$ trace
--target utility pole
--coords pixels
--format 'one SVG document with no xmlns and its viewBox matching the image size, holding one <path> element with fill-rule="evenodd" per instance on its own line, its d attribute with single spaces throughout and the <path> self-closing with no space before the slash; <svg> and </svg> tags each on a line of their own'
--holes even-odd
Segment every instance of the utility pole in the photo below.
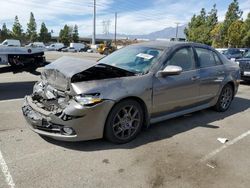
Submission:
<svg viewBox="0 0 250 188">
<path fill-rule="evenodd" d="M 93 14 L 93 30 L 92 41 L 92 45 L 95 45 L 96 35 L 96 0 L 92 0 L 94 1 L 94 5 L 93 9 L 94 7 Z"/>
<path fill-rule="evenodd" d="M 178 37 L 178 27 L 180 23 L 178 22 L 176 22 L 176 34 L 175 41 L 177 41 Z"/>
<path fill-rule="evenodd" d="M 117 38 L 116 40 L 117 36 L 117 12 L 115 12 L 115 33 L 114 37 L 115 47 L 117 45 L 116 42 Z"/>
</svg>

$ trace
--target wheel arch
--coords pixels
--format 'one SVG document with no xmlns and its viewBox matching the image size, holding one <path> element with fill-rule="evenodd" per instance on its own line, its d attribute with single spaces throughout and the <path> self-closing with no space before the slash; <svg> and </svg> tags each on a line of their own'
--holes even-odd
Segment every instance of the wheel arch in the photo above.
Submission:
<svg viewBox="0 0 250 188">
<path fill-rule="evenodd" d="M 130 96 L 128 97 L 122 98 L 116 101 L 112 108 L 111 109 L 106 119 L 105 123 L 104 132 L 106 128 L 106 123 L 111 111 L 112 111 L 113 108 L 119 103 L 126 100 L 133 100 L 139 103 L 142 108 L 143 112 L 143 123 L 144 121 L 143 126 L 144 128 L 148 128 L 150 124 L 150 119 L 148 118 L 150 118 L 148 110 L 146 104 L 141 98 L 134 96 Z"/>
<path fill-rule="evenodd" d="M 234 95 L 235 93 L 235 87 L 236 87 L 233 81 L 230 81 L 225 84 L 225 85 L 229 84 L 232 88 L 233 90 Z"/>
</svg>

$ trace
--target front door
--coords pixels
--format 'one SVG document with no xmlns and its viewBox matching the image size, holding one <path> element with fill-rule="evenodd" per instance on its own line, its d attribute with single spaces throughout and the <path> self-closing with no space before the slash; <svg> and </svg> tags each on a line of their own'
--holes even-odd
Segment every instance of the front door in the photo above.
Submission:
<svg viewBox="0 0 250 188">
<path fill-rule="evenodd" d="M 182 67 L 183 71 L 180 75 L 169 76 L 165 77 L 155 77 L 153 81 L 153 116 L 164 115 L 173 112 L 182 110 L 189 107 L 193 105 L 198 101 L 199 95 L 199 76 L 196 67 L 193 49 L 190 47 L 184 47 L 174 52 L 170 59 L 166 62 L 166 66 L 170 65 L 174 65 Z"/>
</svg>

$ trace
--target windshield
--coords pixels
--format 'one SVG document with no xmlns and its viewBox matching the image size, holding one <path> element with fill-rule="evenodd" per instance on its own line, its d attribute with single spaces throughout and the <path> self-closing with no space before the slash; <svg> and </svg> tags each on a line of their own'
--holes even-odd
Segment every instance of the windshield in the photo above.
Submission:
<svg viewBox="0 0 250 188">
<path fill-rule="evenodd" d="M 250 50 L 248 53 L 247 51 L 244 55 L 245 58 L 250 58 Z"/>
<path fill-rule="evenodd" d="M 148 72 L 153 64 L 157 62 L 157 60 L 162 53 L 162 50 L 154 48 L 139 46 L 130 46 L 123 48 L 100 60 L 99 63 L 106 64 L 120 68 L 131 72 L 144 74 Z"/>
</svg>

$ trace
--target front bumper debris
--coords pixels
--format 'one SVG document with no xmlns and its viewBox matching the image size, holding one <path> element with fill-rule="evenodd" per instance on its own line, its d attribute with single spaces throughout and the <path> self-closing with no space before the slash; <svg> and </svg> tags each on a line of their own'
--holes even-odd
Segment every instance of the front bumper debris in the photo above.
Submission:
<svg viewBox="0 0 250 188">
<path fill-rule="evenodd" d="M 38 134 L 54 138 L 54 139 L 68 141 L 75 141 L 95 139 L 103 137 L 103 133 L 105 122 L 109 112 L 113 106 L 114 102 L 108 100 L 96 105 L 92 107 L 86 107 L 82 106 L 75 101 L 70 101 L 68 106 L 59 114 L 54 113 L 43 109 L 37 106 L 30 96 L 26 96 L 24 102 L 22 109 L 23 114 L 31 129 Z M 64 131 L 64 128 L 69 128 L 73 131 L 69 134 Z"/>
</svg>

